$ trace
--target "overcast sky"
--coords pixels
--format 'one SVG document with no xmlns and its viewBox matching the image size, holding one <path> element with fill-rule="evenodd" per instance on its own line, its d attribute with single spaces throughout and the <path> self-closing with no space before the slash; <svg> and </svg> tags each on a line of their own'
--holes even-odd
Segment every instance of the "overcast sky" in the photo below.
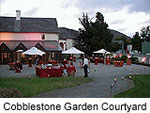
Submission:
<svg viewBox="0 0 150 113">
<path fill-rule="evenodd" d="M 96 17 L 95 16 L 96 12 L 101 12 L 104 16 L 105 21 L 108 23 L 110 29 L 118 30 L 119 31 L 127 35 L 132 37 L 135 32 L 140 31 L 140 29 L 144 26 L 150 25 L 150 0 L 0 0 L 0 16 L 11 16 L 15 17 L 16 15 L 16 10 L 21 10 L 21 16 L 24 17 L 40 17 L 57 18 L 58 26 L 61 27 L 67 27 L 73 29 L 78 30 L 81 26 L 78 19 L 79 18 L 81 17 L 83 12 L 89 13 L 88 14 L 90 18 Z"/>
</svg>

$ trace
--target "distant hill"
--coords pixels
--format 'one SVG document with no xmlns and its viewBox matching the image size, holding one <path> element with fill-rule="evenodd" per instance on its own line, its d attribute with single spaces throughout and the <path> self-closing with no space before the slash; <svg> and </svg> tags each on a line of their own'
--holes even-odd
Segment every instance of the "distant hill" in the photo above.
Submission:
<svg viewBox="0 0 150 113">
<path fill-rule="evenodd" d="M 112 34 L 113 34 L 113 39 L 117 38 L 118 37 L 123 37 L 130 38 L 128 36 L 118 31 L 110 29 Z"/>
<path fill-rule="evenodd" d="M 59 27 L 60 37 L 60 39 L 73 39 L 77 38 L 78 34 L 78 31 L 71 29 L 63 27 Z"/>
<path fill-rule="evenodd" d="M 59 29 L 60 35 L 60 39 L 75 39 L 78 35 L 78 31 L 76 30 L 71 29 L 63 27 L 60 27 Z M 112 34 L 113 32 L 113 39 L 117 38 L 118 37 L 123 37 L 130 38 L 128 36 L 118 31 L 110 29 L 111 31 Z"/>
</svg>

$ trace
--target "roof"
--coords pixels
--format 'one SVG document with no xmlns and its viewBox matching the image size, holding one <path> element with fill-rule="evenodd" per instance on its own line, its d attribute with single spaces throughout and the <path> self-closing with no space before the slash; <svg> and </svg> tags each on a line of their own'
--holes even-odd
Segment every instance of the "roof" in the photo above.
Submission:
<svg viewBox="0 0 150 113">
<path fill-rule="evenodd" d="M 60 27 L 59 29 L 60 35 L 60 39 L 73 39 L 77 38 L 78 34 L 78 31 L 71 29 L 69 29 L 64 27 Z"/>
<path fill-rule="evenodd" d="M 33 18 L 21 17 L 21 19 L 20 20 L 16 20 L 16 17 L 4 17 L 0 16 L 0 32 L 34 32 L 49 33 L 53 32 L 53 33 L 57 32 L 57 33 L 59 32 L 58 27 L 57 21 L 56 18 Z"/>
<path fill-rule="evenodd" d="M 62 51 L 62 50 L 59 46 L 57 41 L 50 41 L 52 42 L 48 41 L 19 41 L 15 40 L 17 41 L 0 41 L 0 48 L 2 44 L 5 44 L 11 51 L 15 51 L 16 50 L 17 52 L 17 48 L 16 47 L 21 43 L 28 49 L 29 49 L 34 46 L 38 46 L 36 45 L 39 44 L 43 47 L 40 49 L 44 48 L 44 50 L 48 52 L 49 51 Z"/>
</svg>

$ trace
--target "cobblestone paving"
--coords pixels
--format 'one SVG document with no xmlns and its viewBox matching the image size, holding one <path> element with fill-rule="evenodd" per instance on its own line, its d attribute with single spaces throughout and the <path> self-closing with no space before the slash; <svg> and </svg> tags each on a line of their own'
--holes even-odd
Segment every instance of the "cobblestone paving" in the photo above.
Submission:
<svg viewBox="0 0 150 113">
<path fill-rule="evenodd" d="M 22 73 L 15 73 L 15 70 L 10 70 L 9 66 L 7 65 L 0 65 L 0 77 L 30 77 L 28 76 L 36 77 L 35 73 L 35 69 L 33 65 L 33 67 L 28 67 L 28 65 L 23 65 L 23 69 Z"/>
</svg>

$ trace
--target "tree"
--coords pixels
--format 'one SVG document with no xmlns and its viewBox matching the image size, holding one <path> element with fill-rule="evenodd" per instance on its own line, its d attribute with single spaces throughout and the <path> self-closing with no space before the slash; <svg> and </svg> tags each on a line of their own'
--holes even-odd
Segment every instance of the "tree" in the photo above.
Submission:
<svg viewBox="0 0 150 113">
<path fill-rule="evenodd" d="M 132 45 L 134 50 L 136 50 L 141 51 L 142 41 L 141 37 L 140 37 L 138 32 L 136 32 L 132 39 Z"/>
<path fill-rule="evenodd" d="M 105 22 L 104 21 L 104 17 L 102 13 L 98 12 L 96 14 L 96 21 L 94 22 L 90 21 L 92 20 L 88 18 L 88 15 L 83 13 L 83 14 L 82 18 L 79 18 L 79 20 L 81 24 L 83 27 L 83 29 L 79 29 L 79 36 L 77 38 L 76 43 L 76 47 L 81 50 L 85 52 L 86 54 L 91 55 L 92 55 L 93 51 L 95 51 L 103 48 L 106 49 L 108 48 L 108 44 L 109 46 L 111 42 L 113 36 L 111 32 L 108 28 L 108 24 Z"/>
<path fill-rule="evenodd" d="M 82 18 L 79 18 L 80 24 L 84 27 L 81 29 L 80 27 L 79 31 L 79 35 L 76 40 L 75 43 L 75 47 L 81 50 L 82 52 L 83 50 L 86 54 L 89 53 L 90 53 L 91 49 L 91 42 L 89 41 L 93 34 L 91 28 L 91 19 L 89 18 L 87 13 L 85 14 L 84 12 Z"/>
<path fill-rule="evenodd" d="M 91 23 L 93 31 L 93 36 L 91 42 L 92 40 L 93 47 L 92 45 L 93 49 L 93 50 L 97 50 L 102 49 L 102 48 L 107 49 L 109 44 L 110 44 L 113 37 L 113 35 L 109 29 L 108 30 L 108 25 L 105 21 L 104 23 L 104 18 L 103 14 L 102 14 L 99 12 L 97 12 L 96 15 L 96 21 Z"/>
<path fill-rule="evenodd" d="M 141 29 L 141 33 L 140 34 L 143 40 L 146 41 L 150 41 L 150 26 L 146 26 L 148 27 L 144 27 Z"/>
<path fill-rule="evenodd" d="M 127 38 L 123 36 L 120 36 L 116 38 L 113 40 L 118 40 L 119 41 L 120 40 L 124 42 L 124 47 L 123 47 L 125 51 L 127 49 L 127 45 L 131 44 L 132 42 L 131 43 L 131 38 Z"/>
</svg>

